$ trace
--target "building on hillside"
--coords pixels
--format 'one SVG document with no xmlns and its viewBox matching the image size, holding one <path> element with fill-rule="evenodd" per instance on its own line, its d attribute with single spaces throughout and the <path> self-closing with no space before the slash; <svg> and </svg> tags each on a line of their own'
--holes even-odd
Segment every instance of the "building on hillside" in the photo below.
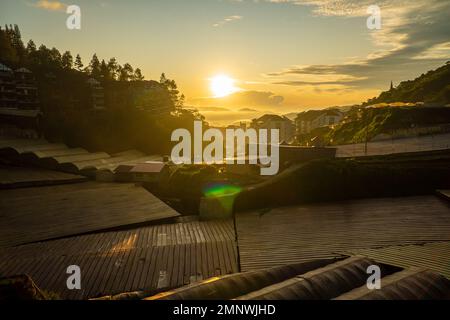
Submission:
<svg viewBox="0 0 450 320">
<path fill-rule="evenodd" d="M 0 63 L 0 108 L 12 108 L 16 106 L 16 90 L 14 73 L 11 69 L 4 65 Z"/>
<path fill-rule="evenodd" d="M 90 91 L 90 103 L 91 101 L 90 107 L 95 110 L 104 110 L 105 108 L 105 102 L 104 89 L 101 85 L 100 82 L 92 78 L 91 78 L 87 80 L 87 81 Z"/>
<path fill-rule="evenodd" d="M 17 108 L 19 109 L 34 110 L 38 109 L 39 100 L 38 97 L 38 90 L 36 82 L 34 77 L 31 71 L 25 68 L 20 68 L 15 71 L 16 89 Z"/>
<path fill-rule="evenodd" d="M 39 109 L 38 91 L 35 79 L 31 71 L 25 68 L 20 68 L 15 71 L 0 63 L 0 108 L 28 110 L 35 110 Z"/>
<path fill-rule="evenodd" d="M 42 115 L 39 106 L 38 91 L 35 79 L 31 71 L 24 68 L 20 68 L 15 71 L 5 65 L 0 63 L 0 135 L 4 136 L 13 137 L 40 138 L 41 134 Z"/>
<path fill-rule="evenodd" d="M 295 121 L 297 130 L 297 134 L 305 134 L 310 132 L 314 129 L 322 127 L 331 126 L 336 124 L 340 122 L 344 117 L 343 113 L 336 109 L 327 109 L 325 110 L 311 110 L 303 112 L 298 114 Z"/>
<path fill-rule="evenodd" d="M 266 114 L 257 119 L 253 119 L 250 127 L 256 129 L 279 129 L 279 141 L 283 143 L 288 143 L 292 141 L 295 135 L 295 126 L 292 121 L 288 118 L 284 116 L 275 115 L 271 114 Z"/>
</svg>

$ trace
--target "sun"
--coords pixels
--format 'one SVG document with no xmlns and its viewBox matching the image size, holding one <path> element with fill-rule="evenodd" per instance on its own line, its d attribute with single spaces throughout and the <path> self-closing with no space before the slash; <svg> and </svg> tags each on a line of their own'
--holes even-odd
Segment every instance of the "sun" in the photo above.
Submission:
<svg viewBox="0 0 450 320">
<path fill-rule="evenodd" d="M 237 91 L 237 89 L 234 84 L 235 80 L 226 75 L 217 75 L 209 79 L 210 81 L 210 89 L 212 92 L 215 98 L 218 98 L 225 97 Z"/>
</svg>

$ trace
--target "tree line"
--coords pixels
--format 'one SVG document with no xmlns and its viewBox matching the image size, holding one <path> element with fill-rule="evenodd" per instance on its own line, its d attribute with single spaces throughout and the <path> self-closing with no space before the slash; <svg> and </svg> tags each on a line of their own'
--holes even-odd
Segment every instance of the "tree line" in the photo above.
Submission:
<svg viewBox="0 0 450 320">
<path fill-rule="evenodd" d="M 0 62 L 13 69 L 25 67 L 32 71 L 37 83 L 41 109 L 44 115 L 44 132 L 47 139 L 53 141 L 60 141 L 94 150 L 117 151 L 129 148 L 136 148 L 149 152 L 166 152 L 171 149 L 170 132 L 176 128 L 187 128 L 191 130 L 193 120 L 204 120 L 203 116 L 197 112 L 183 107 L 185 97 L 180 92 L 175 81 L 168 78 L 163 72 L 158 80 L 145 80 L 140 68 L 134 68 L 128 63 L 120 65 L 114 57 L 107 60 L 98 58 L 97 54 L 93 55 L 89 63 L 84 64 L 80 54 L 73 56 L 70 51 L 61 52 L 55 47 L 49 48 L 43 44 L 38 47 L 32 39 L 24 46 L 19 27 L 9 25 L 0 28 Z M 100 114 L 89 109 L 90 97 L 90 88 L 86 81 L 90 78 L 96 78 L 104 88 L 106 110 Z M 154 110 L 165 110 L 163 115 Z"/>
</svg>

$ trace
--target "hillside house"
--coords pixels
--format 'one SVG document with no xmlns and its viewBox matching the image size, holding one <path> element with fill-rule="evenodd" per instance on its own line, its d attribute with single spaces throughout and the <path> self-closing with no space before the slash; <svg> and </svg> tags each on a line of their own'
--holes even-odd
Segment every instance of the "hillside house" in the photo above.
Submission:
<svg viewBox="0 0 450 320">
<path fill-rule="evenodd" d="M 343 113 L 338 110 L 334 109 L 329 109 L 325 110 L 311 110 L 303 112 L 298 114 L 295 121 L 297 130 L 297 134 L 305 134 L 310 132 L 314 129 L 322 127 L 331 126 L 336 124 L 340 122 L 344 117 Z"/>
<path fill-rule="evenodd" d="M 288 143 L 292 141 L 295 135 L 295 126 L 293 122 L 288 118 L 284 116 L 275 115 L 271 114 L 266 114 L 257 119 L 253 119 L 250 127 L 256 129 L 279 129 L 279 141 L 283 143 Z"/>
</svg>

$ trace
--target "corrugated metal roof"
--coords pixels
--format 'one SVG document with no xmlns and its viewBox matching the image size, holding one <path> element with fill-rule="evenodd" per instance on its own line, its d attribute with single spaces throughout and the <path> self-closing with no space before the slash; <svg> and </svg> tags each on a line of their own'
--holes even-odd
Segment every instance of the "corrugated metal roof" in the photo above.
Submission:
<svg viewBox="0 0 450 320">
<path fill-rule="evenodd" d="M 151 162 L 145 162 L 147 163 L 142 163 L 135 166 L 130 170 L 130 172 L 135 173 L 158 173 L 164 168 L 165 164 L 164 162 L 155 162 L 149 163 Z"/>
<path fill-rule="evenodd" d="M 365 249 L 347 251 L 341 252 L 347 254 L 356 254 L 365 256 L 387 264 L 394 265 L 405 268 L 416 267 L 424 268 L 432 270 L 450 279 L 450 242 L 436 242 L 434 243 L 428 243 L 421 245 L 391 246 L 381 248 Z"/>
<path fill-rule="evenodd" d="M 307 263 L 286 266 L 257 271 L 253 271 L 220 277 L 215 277 L 198 283 L 155 295 L 145 300 L 153 300 L 236 299 L 241 300 L 322 300 L 335 299 L 339 300 L 368 299 L 446 299 L 450 298 L 450 281 L 440 275 L 428 270 L 414 268 L 405 270 L 391 266 L 360 256 L 353 256 L 340 261 L 318 260 Z M 371 273 L 367 273 L 368 266 L 377 265 L 381 270 L 381 288 L 376 290 L 367 288 L 367 281 Z"/>
<path fill-rule="evenodd" d="M 150 226 L 121 231 L 99 233 L 25 245 L 0 250 L 0 274 L 7 276 L 19 274 L 28 274 L 40 288 L 57 294 L 64 299 L 82 299 L 133 291 L 146 291 L 148 296 L 161 290 L 177 287 L 211 277 L 238 272 L 235 238 L 232 221 L 228 221 L 190 222 Z M 82 290 L 68 290 L 66 284 L 66 270 L 69 265 L 79 265 L 82 273 Z"/>
<path fill-rule="evenodd" d="M 331 299 L 360 286 L 366 284 L 368 276 L 366 271 L 369 266 L 377 264 L 376 262 L 367 258 L 355 257 L 349 258 L 306 273 L 276 284 L 258 290 L 237 298 L 239 300 L 322 300 Z"/>
<path fill-rule="evenodd" d="M 9 246 L 102 230 L 123 226 L 155 221 L 171 218 L 178 217 L 179 213 L 174 210 L 162 201 L 143 188 L 132 184 L 84 182 L 73 184 L 9 190 L 0 190 L 0 247 Z"/>
<path fill-rule="evenodd" d="M 35 168 L 28 168 L 0 165 L 0 189 L 7 189 L 51 185 L 81 182 L 86 181 L 86 178 L 82 176 Z"/>
<path fill-rule="evenodd" d="M 215 299 L 232 299 L 250 293 L 268 286 L 288 279 L 326 265 L 337 261 L 334 259 L 325 259 L 323 260 L 314 260 L 314 261 L 260 270 L 234 274 L 221 277 L 217 277 L 183 287 L 148 298 L 150 300 L 192 300 Z"/>
<path fill-rule="evenodd" d="M 443 299 L 450 299 L 450 282 L 442 276 L 431 271 L 418 268 L 412 268 L 381 278 L 381 288 L 376 290 L 371 290 L 365 285 L 337 297 L 336 300 L 420 300 Z"/>
<path fill-rule="evenodd" d="M 360 249 L 443 241 L 450 241 L 450 209 L 445 201 L 436 196 L 418 196 L 412 197 L 369 199 L 319 204 L 313 204 L 256 211 L 236 214 L 236 224 L 242 271 L 246 271 L 316 259 L 329 258 L 340 256 L 345 252 Z"/>
<path fill-rule="evenodd" d="M 84 149 L 80 148 L 69 148 L 62 144 L 51 144 L 44 140 L 14 139 L 0 139 L 0 151 L 3 155 L 13 157 L 18 157 L 25 163 L 42 166 L 48 168 L 87 175 L 98 170 L 106 170 L 113 171 L 120 166 L 126 165 L 131 167 L 151 161 L 162 161 L 162 155 L 148 155 L 136 150 L 129 150 L 110 155 L 104 152 L 91 153 Z"/>
</svg>

